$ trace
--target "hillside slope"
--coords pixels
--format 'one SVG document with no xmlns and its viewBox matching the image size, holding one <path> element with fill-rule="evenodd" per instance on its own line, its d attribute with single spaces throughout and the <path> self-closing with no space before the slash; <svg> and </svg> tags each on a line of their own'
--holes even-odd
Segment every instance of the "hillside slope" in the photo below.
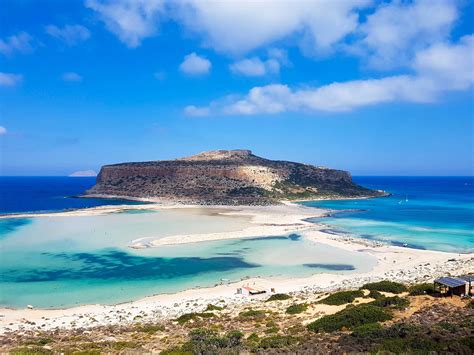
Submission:
<svg viewBox="0 0 474 355">
<path fill-rule="evenodd" d="M 103 166 L 97 178 L 97 184 L 85 193 L 90 196 L 120 196 L 138 198 L 160 199 L 166 201 L 206 204 L 272 204 L 284 199 L 289 200 L 326 198 L 380 197 L 384 192 L 366 189 L 352 182 L 352 178 L 348 172 L 292 162 L 268 160 L 254 155 L 248 150 L 220 150 L 203 153 L 190 157 L 167 161 L 136 162 Z"/>
</svg>

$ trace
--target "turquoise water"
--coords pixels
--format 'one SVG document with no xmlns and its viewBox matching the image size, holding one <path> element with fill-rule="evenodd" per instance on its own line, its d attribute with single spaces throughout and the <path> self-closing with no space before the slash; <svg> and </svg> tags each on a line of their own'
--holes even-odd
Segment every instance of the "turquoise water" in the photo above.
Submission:
<svg viewBox="0 0 474 355">
<path fill-rule="evenodd" d="M 212 286 L 224 279 L 235 281 L 250 276 L 302 277 L 321 272 L 348 273 L 371 270 L 377 260 L 362 253 L 345 251 L 309 241 L 297 235 L 280 236 L 196 243 L 145 249 L 131 249 L 127 247 L 131 240 L 140 237 L 161 237 L 172 234 L 193 233 L 206 233 L 237 230 L 249 224 L 247 217 L 209 216 L 201 210 L 196 210 L 164 211 L 153 213 L 121 213 L 102 216 L 74 217 L 58 217 L 0 220 L 0 247 L 1 253 L 0 276 L 0 305 L 21 308 L 29 304 L 39 307 L 64 307 L 82 304 L 97 303 L 110 304 L 127 301 L 154 294 L 175 292 L 196 287 Z"/>
<path fill-rule="evenodd" d="M 382 189 L 393 194 L 389 197 L 363 200 L 327 201 L 305 202 L 304 205 L 347 211 L 338 213 L 330 217 L 316 220 L 326 224 L 333 230 L 365 238 L 384 241 L 397 245 L 406 244 L 410 247 L 425 249 L 465 253 L 474 252 L 474 177 L 355 177 L 355 181 L 369 188 Z"/>
</svg>

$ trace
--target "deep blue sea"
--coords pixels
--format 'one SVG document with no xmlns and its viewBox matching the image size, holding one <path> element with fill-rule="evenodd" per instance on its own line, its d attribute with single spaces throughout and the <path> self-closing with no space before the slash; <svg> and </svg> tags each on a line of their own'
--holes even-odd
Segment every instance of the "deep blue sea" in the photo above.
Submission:
<svg viewBox="0 0 474 355">
<path fill-rule="evenodd" d="M 95 183 L 95 177 L 0 177 L 0 214 L 15 213 L 56 211 L 92 207 L 104 205 L 125 204 L 137 204 L 138 202 L 108 199 L 76 198 L 74 197 L 84 193 L 84 191 L 92 187 Z"/>
<path fill-rule="evenodd" d="M 388 197 L 363 200 L 317 201 L 303 203 L 309 206 L 315 206 L 344 211 L 318 221 L 326 224 L 332 229 L 355 236 L 388 242 L 397 245 L 405 244 L 410 247 L 425 249 L 460 252 L 474 252 L 474 177 L 354 177 L 354 181 L 366 187 L 376 189 L 381 189 L 393 194 Z"/>
</svg>

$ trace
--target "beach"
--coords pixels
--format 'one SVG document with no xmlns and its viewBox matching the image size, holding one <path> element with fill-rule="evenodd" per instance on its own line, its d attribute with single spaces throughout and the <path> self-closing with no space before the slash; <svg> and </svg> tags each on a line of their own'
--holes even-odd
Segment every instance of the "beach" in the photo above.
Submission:
<svg viewBox="0 0 474 355">
<path fill-rule="evenodd" d="M 347 274 L 328 272 L 321 272 L 308 277 L 295 278 L 273 277 L 255 277 L 231 283 L 224 282 L 213 287 L 194 288 L 176 293 L 153 295 L 129 302 L 113 305 L 105 305 L 93 304 L 63 309 L 35 309 L 12 309 L 4 308 L 0 310 L 0 333 L 22 330 L 49 330 L 57 328 L 87 328 L 103 325 L 123 324 L 171 319 L 185 313 L 202 311 L 209 304 L 224 304 L 230 312 L 238 312 L 250 304 L 259 304 L 268 297 L 268 292 L 260 296 L 248 296 L 237 294 L 237 289 L 246 286 L 262 288 L 280 293 L 300 294 L 310 298 L 322 293 L 342 289 L 354 289 L 367 282 L 388 279 L 409 284 L 417 282 L 428 282 L 439 276 L 465 274 L 474 271 L 474 253 L 463 254 L 414 249 L 389 245 L 379 242 L 350 237 L 329 233 L 324 225 L 308 222 L 307 219 L 326 215 L 329 211 L 289 203 L 278 206 L 199 206 L 200 213 L 210 216 L 222 215 L 247 218 L 249 222 L 240 229 L 223 232 L 178 234 L 154 238 L 136 239 L 131 238 L 128 248 L 143 248 L 150 249 L 182 244 L 199 243 L 222 240 L 251 238 L 297 233 L 307 240 L 340 250 L 375 259 L 377 263 L 369 270 Z M 178 211 L 194 210 L 197 206 L 149 204 L 150 205 L 105 206 L 65 212 L 37 214 L 35 218 L 91 216 L 98 216 L 133 210 Z"/>
</svg>

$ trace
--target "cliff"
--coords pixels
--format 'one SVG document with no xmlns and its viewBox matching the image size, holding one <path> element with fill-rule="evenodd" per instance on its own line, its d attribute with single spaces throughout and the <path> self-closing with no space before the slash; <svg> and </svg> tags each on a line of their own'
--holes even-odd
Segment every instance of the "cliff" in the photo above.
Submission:
<svg viewBox="0 0 474 355">
<path fill-rule="evenodd" d="M 289 200 L 327 198 L 380 197 L 383 192 L 366 189 L 352 182 L 349 172 L 292 162 L 268 160 L 254 155 L 248 150 L 220 150 L 200 154 L 190 157 L 167 161 L 137 162 L 102 166 L 98 176 L 96 185 L 85 193 L 86 195 L 117 196 L 136 198 L 148 198 L 179 202 L 206 204 L 271 204 L 284 199 Z"/>
</svg>

